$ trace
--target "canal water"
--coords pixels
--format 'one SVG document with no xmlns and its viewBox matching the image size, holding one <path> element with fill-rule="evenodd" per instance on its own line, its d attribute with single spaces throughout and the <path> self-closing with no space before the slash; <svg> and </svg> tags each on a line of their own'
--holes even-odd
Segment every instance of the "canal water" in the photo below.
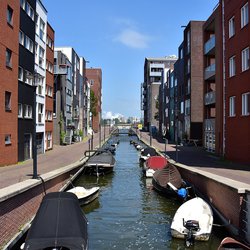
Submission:
<svg viewBox="0 0 250 250">
<path fill-rule="evenodd" d="M 100 186 L 100 193 L 98 198 L 93 202 L 88 205 L 82 207 L 83 210 L 88 220 L 89 250 L 124 249 L 155 249 L 159 250 L 164 249 L 178 250 L 187 249 L 184 245 L 184 241 L 172 238 L 170 232 L 170 227 L 172 219 L 180 203 L 162 196 L 153 190 L 150 182 L 143 177 L 142 170 L 139 165 L 139 152 L 129 142 L 132 137 L 125 136 L 119 136 L 120 142 L 117 148 L 115 157 L 116 163 L 113 173 L 108 175 L 99 177 L 83 175 L 74 182 L 75 185 L 82 185 L 87 188 L 94 186 Z M 215 250 L 224 236 L 221 228 L 214 228 L 209 242 L 195 242 L 195 245 L 188 249 L 203 250 Z"/>
</svg>

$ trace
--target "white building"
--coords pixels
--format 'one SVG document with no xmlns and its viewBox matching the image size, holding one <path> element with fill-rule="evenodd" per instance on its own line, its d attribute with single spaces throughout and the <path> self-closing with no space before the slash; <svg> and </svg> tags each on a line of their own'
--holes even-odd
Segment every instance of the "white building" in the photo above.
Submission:
<svg viewBox="0 0 250 250">
<path fill-rule="evenodd" d="M 46 111 L 45 105 L 46 71 L 46 49 L 47 27 L 47 11 L 40 0 L 36 0 L 36 26 L 35 49 L 35 71 L 37 74 L 35 80 L 37 85 L 36 106 L 36 130 L 37 150 L 37 154 L 45 152 L 45 109 Z"/>
</svg>

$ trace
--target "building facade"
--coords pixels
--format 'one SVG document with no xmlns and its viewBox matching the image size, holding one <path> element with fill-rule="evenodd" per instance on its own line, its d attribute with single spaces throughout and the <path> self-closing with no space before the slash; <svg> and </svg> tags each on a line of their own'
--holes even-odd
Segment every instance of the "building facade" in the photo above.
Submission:
<svg viewBox="0 0 250 250">
<path fill-rule="evenodd" d="M 0 124 L 0 156 L 0 165 L 4 165 L 16 163 L 18 159 L 18 88 L 18 61 L 19 49 L 18 42 L 20 14 L 20 6 L 19 2 L 12 0 L 4 0 L 0 2 L 0 56 L 1 54 L 0 63 L 0 99 L 1 105 L 0 117 L 1 115 Z"/>
<path fill-rule="evenodd" d="M 47 44 L 46 51 L 46 75 L 45 96 L 45 109 L 46 107 L 45 114 L 45 150 L 51 150 L 53 147 L 53 95 L 54 79 L 54 75 L 53 71 L 54 67 L 54 31 L 50 24 L 48 22 L 47 25 L 47 33 L 46 46 Z"/>
<path fill-rule="evenodd" d="M 23 161 L 32 158 L 32 144 L 34 140 L 35 130 L 36 117 L 34 117 L 34 110 L 36 101 L 35 94 L 36 88 L 34 85 L 34 78 L 35 74 L 34 70 L 35 66 L 35 31 L 36 5 L 36 1 L 26 0 L 20 2 L 20 18 L 19 41 L 19 54 L 18 77 L 18 161 Z"/>
<path fill-rule="evenodd" d="M 36 134 L 37 154 L 41 154 L 45 152 L 45 114 L 46 110 L 45 101 L 46 79 L 46 50 L 47 28 L 47 11 L 40 0 L 36 0 L 36 15 L 35 20 L 36 24 L 35 29 L 36 33 L 35 40 L 35 74 L 34 78 L 36 86 L 36 127 Z"/>
<path fill-rule="evenodd" d="M 96 114 L 92 114 L 92 116 L 90 120 L 94 122 L 93 123 L 91 122 L 93 131 L 95 132 L 99 132 L 100 131 L 100 127 L 102 111 L 102 70 L 99 68 L 87 68 L 86 71 L 86 76 L 90 85 L 90 91 L 91 89 L 94 93 L 96 100 L 96 106 L 95 108 Z M 90 103 L 91 101 L 91 96 L 90 98 Z"/>
<path fill-rule="evenodd" d="M 250 43 L 249 4 L 249 0 L 237 1 L 221 0 L 222 16 L 224 23 L 223 30 L 225 46 L 223 55 L 225 59 L 224 63 L 225 73 L 225 78 L 223 83 L 224 87 L 225 103 L 225 115 L 224 119 L 225 133 L 225 157 L 228 159 L 250 164 L 250 156 L 249 152 L 250 146 L 250 89 L 249 50 Z"/>
<path fill-rule="evenodd" d="M 159 88 L 161 84 L 164 80 L 164 71 L 166 75 L 166 73 L 169 69 L 173 69 L 174 64 L 177 59 L 175 56 L 167 56 L 169 57 L 155 58 L 145 58 L 144 67 L 144 81 L 142 85 L 142 96 L 141 105 L 143 110 L 144 116 L 144 128 L 149 131 L 151 127 L 153 133 L 157 133 L 159 130 Z"/>
</svg>

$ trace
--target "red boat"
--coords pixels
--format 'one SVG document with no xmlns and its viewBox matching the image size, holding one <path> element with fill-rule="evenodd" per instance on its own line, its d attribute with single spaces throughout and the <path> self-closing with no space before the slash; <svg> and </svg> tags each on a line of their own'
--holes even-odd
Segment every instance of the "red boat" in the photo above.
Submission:
<svg viewBox="0 0 250 250">
<path fill-rule="evenodd" d="M 163 169 L 168 164 L 168 160 L 164 157 L 160 156 L 152 156 L 148 158 L 144 164 L 143 171 L 145 173 L 146 177 L 153 177 L 154 172 L 157 170 Z"/>
</svg>

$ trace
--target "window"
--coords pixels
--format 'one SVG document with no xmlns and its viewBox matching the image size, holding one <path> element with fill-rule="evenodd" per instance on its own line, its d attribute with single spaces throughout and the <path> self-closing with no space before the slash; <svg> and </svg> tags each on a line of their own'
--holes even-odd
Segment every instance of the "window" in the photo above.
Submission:
<svg viewBox="0 0 250 250">
<path fill-rule="evenodd" d="M 40 18 L 40 32 L 39 36 L 41 40 L 45 41 L 44 37 L 45 29 L 45 25 L 44 21 Z"/>
<path fill-rule="evenodd" d="M 245 116 L 250 115 L 250 92 L 242 94 L 242 115 Z"/>
<path fill-rule="evenodd" d="M 24 39 L 25 35 L 24 34 L 20 29 L 19 34 L 19 43 L 24 46 Z"/>
<path fill-rule="evenodd" d="M 6 111 L 10 111 L 11 109 L 11 92 L 5 91 L 5 109 Z"/>
<path fill-rule="evenodd" d="M 234 34 L 235 36 L 235 20 L 234 15 L 229 21 L 229 38 L 233 36 Z"/>
<path fill-rule="evenodd" d="M 38 105 L 38 123 L 43 123 L 43 107 L 44 105 L 40 103 Z"/>
<path fill-rule="evenodd" d="M 48 149 L 52 148 L 52 132 L 47 132 L 47 147 Z"/>
<path fill-rule="evenodd" d="M 11 136 L 12 135 L 8 134 L 6 135 L 5 136 L 5 145 L 10 145 L 11 143 Z"/>
<path fill-rule="evenodd" d="M 180 108 L 181 115 L 182 114 L 184 113 L 184 102 L 182 100 Z"/>
<path fill-rule="evenodd" d="M 27 49 L 31 52 L 33 53 L 34 45 L 34 43 L 27 35 L 26 37 L 25 41 L 26 39 L 25 48 Z"/>
<path fill-rule="evenodd" d="M 189 54 L 191 49 L 190 38 L 190 30 L 188 30 L 187 33 L 187 54 Z"/>
<path fill-rule="evenodd" d="M 12 68 L 12 51 L 7 48 L 6 51 L 6 66 Z"/>
<path fill-rule="evenodd" d="M 88 81 L 90 82 L 90 86 L 93 86 L 94 85 L 94 81 L 95 80 L 91 79 Z"/>
<path fill-rule="evenodd" d="M 23 81 L 23 68 L 19 66 L 18 69 L 18 80 Z"/>
<path fill-rule="evenodd" d="M 25 82 L 30 85 L 33 85 L 33 80 L 32 73 L 26 70 L 25 73 Z"/>
<path fill-rule="evenodd" d="M 185 115 L 190 115 L 190 99 L 186 99 L 188 100 L 185 100 Z"/>
<path fill-rule="evenodd" d="M 26 9 L 25 9 L 28 16 L 34 21 L 34 10 L 33 9 L 27 1 L 26 5 Z"/>
<path fill-rule="evenodd" d="M 13 10 L 9 5 L 7 8 L 7 19 L 8 25 L 9 23 L 12 27 L 13 23 Z"/>
<path fill-rule="evenodd" d="M 229 60 L 229 77 L 235 76 L 236 72 L 235 57 L 236 56 L 232 56 Z"/>
<path fill-rule="evenodd" d="M 21 118 L 22 118 L 23 114 L 23 108 L 22 104 L 18 103 L 18 117 Z"/>
<path fill-rule="evenodd" d="M 40 67 L 44 67 L 44 56 L 45 52 L 43 48 L 40 46 L 39 47 L 39 65 Z"/>
<path fill-rule="evenodd" d="M 244 51 L 243 49 L 241 54 L 242 58 L 242 71 L 244 71 L 248 69 L 249 69 L 249 47 L 245 48 Z"/>
<path fill-rule="evenodd" d="M 71 106 L 67 104 L 66 107 L 66 111 L 67 113 L 71 113 Z"/>
<path fill-rule="evenodd" d="M 229 115 L 230 117 L 234 117 L 236 115 L 235 112 L 235 96 L 231 96 L 229 99 Z"/>
<path fill-rule="evenodd" d="M 191 66 L 190 57 L 187 62 L 187 73 L 190 73 Z"/>
<path fill-rule="evenodd" d="M 27 118 L 32 119 L 32 106 L 28 105 L 24 105 L 24 118 Z"/>
<path fill-rule="evenodd" d="M 247 25 L 249 21 L 248 10 L 248 3 L 246 3 L 241 9 L 241 28 L 242 28 Z"/>
<path fill-rule="evenodd" d="M 20 6 L 24 11 L 25 9 L 25 2 L 27 1 L 23 0 L 20 0 Z"/>
</svg>

